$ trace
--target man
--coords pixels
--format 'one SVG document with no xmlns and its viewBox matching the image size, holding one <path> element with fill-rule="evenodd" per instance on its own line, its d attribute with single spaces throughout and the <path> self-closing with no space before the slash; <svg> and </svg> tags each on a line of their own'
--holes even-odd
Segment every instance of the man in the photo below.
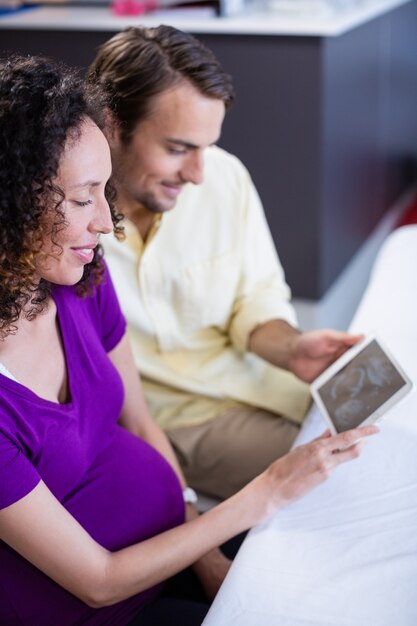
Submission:
<svg viewBox="0 0 417 626">
<path fill-rule="evenodd" d="M 147 401 L 154 416 L 166 431 L 176 451 L 189 484 L 205 493 L 222 498 L 231 495 L 290 448 L 309 403 L 308 387 L 302 381 L 310 381 L 358 338 L 334 331 L 298 332 L 289 293 L 257 193 L 245 167 L 233 156 L 214 146 L 219 139 L 225 112 L 233 100 L 232 82 L 212 53 L 191 36 L 165 25 L 157 28 L 129 28 L 110 39 L 101 48 L 90 69 L 90 82 L 100 84 L 109 95 L 108 138 L 112 153 L 118 208 L 125 216 L 126 241 L 120 242 L 110 237 L 103 241 L 109 266 L 128 322 L 136 365 L 142 377 Z"/>
</svg>

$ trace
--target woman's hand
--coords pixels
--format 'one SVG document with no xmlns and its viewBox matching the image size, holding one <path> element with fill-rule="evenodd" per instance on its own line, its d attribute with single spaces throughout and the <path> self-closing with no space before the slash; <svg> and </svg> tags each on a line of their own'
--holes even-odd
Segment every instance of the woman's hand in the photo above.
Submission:
<svg viewBox="0 0 417 626">
<path fill-rule="evenodd" d="M 248 526 L 252 526 L 263 521 L 275 511 L 300 498 L 328 478 L 336 467 L 340 464 L 358 457 L 361 451 L 363 438 L 380 432 L 377 427 L 371 425 L 362 427 L 333 436 L 327 431 L 320 437 L 307 444 L 299 446 L 283 457 L 271 464 L 268 469 L 256 478 L 237 494 L 248 497 L 248 502 L 245 508 L 247 514 L 251 519 L 246 522 Z"/>
<path fill-rule="evenodd" d="M 220 549 L 216 547 L 210 551 L 193 564 L 193 570 L 198 577 L 208 599 L 213 600 L 229 570 L 232 562 L 224 555 Z M 186 521 L 190 521 L 199 517 L 198 511 L 193 505 L 187 504 L 186 509 Z"/>
<path fill-rule="evenodd" d="M 193 566 L 193 568 L 201 583 L 208 599 L 213 601 L 230 568 L 232 562 L 222 553 L 220 549 L 216 548 L 197 561 Z"/>
</svg>

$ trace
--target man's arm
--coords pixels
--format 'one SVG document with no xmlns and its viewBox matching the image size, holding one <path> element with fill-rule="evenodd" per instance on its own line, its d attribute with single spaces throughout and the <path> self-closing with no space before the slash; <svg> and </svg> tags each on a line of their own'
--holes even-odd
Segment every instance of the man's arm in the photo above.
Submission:
<svg viewBox="0 0 417 626">
<path fill-rule="evenodd" d="M 295 328 L 296 316 L 290 301 L 291 293 L 285 279 L 284 271 L 276 252 L 275 247 L 264 213 L 260 199 L 247 171 L 242 177 L 243 202 L 245 209 L 242 217 L 245 235 L 242 246 L 241 278 L 235 298 L 229 331 L 231 340 L 236 349 L 242 352 L 248 350 L 277 366 L 290 371 L 305 382 L 310 382 L 349 347 L 355 344 L 361 337 L 352 337 L 345 333 L 329 330 L 301 333 Z"/>
<path fill-rule="evenodd" d="M 283 320 L 272 320 L 255 328 L 249 336 L 248 350 L 252 352 L 276 366 L 289 370 L 302 380 L 310 383 L 325 369 L 344 352 L 363 338 L 362 335 L 350 335 L 344 332 L 333 330 L 318 330 L 302 333 Z"/>
</svg>

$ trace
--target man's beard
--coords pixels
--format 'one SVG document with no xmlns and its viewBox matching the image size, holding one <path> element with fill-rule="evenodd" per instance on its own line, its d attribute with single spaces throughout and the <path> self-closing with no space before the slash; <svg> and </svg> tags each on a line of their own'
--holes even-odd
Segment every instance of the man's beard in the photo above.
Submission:
<svg viewBox="0 0 417 626">
<path fill-rule="evenodd" d="M 172 206 L 167 207 L 157 200 L 154 194 L 150 192 L 146 192 L 138 195 L 134 199 L 147 210 L 152 213 L 159 214 L 168 211 L 175 206 L 175 201 Z"/>
</svg>

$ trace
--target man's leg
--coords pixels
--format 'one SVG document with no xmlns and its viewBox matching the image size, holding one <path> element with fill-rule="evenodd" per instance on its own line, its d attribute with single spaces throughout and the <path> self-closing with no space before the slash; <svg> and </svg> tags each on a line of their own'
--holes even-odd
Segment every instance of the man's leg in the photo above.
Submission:
<svg viewBox="0 0 417 626">
<path fill-rule="evenodd" d="M 288 452 L 298 432 L 298 426 L 279 416 L 267 411 L 250 407 L 238 407 L 230 410 L 215 419 L 203 425 L 169 430 L 167 434 L 177 454 L 188 483 L 202 493 L 223 499 L 228 497 L 237 491 L 269 466 L 272 462 Z"/>
</svg>

